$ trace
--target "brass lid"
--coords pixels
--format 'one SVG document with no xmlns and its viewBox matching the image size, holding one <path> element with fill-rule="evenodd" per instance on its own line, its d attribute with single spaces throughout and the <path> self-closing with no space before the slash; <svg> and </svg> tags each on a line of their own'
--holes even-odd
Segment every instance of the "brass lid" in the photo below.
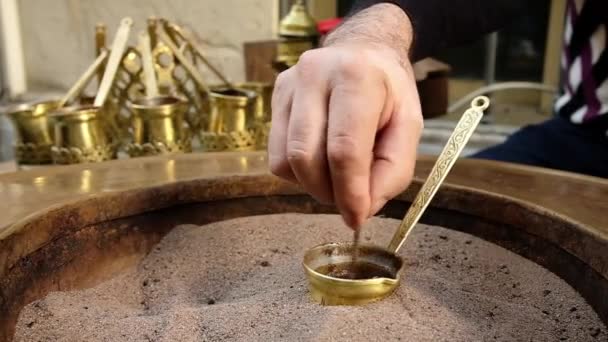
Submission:
<svg viewBox="0 0 608 342">
<path fill-rule="evenodd" d="M 279 35 L 285 37 L 315 37 L 319 35 L 317 28 L 317 24 L 313 17 L 310 14 L 303 0 L 296 0 L 287 16 L 282 19 L 279 26 Z"/>
</svg>

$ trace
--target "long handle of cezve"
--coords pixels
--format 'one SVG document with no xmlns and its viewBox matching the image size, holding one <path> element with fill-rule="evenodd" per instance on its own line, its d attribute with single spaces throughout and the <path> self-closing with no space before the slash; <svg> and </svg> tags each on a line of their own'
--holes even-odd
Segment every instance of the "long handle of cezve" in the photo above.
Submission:
<svg viewBox="0 0 608 342">
<path fill-rule="evenodd" d="M 82 91 L 93 78 L 100 67 L 104 62 L 108 56 L 107 50 L 103 50 L 93 63 L 91 64 L 83 74 L 66 94 L 61 100 L 59 104 L 60 108 L 65 106 L 72 99 L 82 92 Z"/>
<path fill-rule="evenodd" d="M 176 25 L 169 25 L 169 27 L 180 34 L 192 47 L 195 51 L 198 56 L 203 62 L 228 88 L 235 88 L 225 75 L 224 75 L 212 64 L 207 59 L 204 55 L 202 47 L 198 43 L 195 36 L 189 31 L 181 28 Z"/>
<path fill-rule="evenodd" d="M 426 181 L 422 186 L 392 239 L 388 247 L 389 251 L 397 253 L 430 203 L 464 148 L 483 117 L 483 111 L 489 107 L 489 99 L 486 97 L 478 97 L 473 100 L 471 107 L 463 115 L 438 158 Z"/>
<path fill-rule="evenodd" d="M 184 67 L 194 80 L 199 89 L 205 92 L 209 92 L 209 89 L 205 83 L 200 73 L 184 55 L 173 41 L 165 31 L 163 27 L 160 27 L 158 31 L 160 40 L 167 45 L 177 59 Z"/>
<path fill-rule="evenodd" d="M 124 54 L 127 44 L 131 27 L 133 23 L 132 18 L 124 18 L 121 22 L 121 24 L 116 34 L 111 47 L 111 50 L 103 77 L 99 87 L 97 95 L 94 102 L 94 106 L 101 107 L 104 105 L 113 83 Z"/>
<path fill-rule="evenodd" d="M 144 72 L 145 82 L 146 96 L 149 98 L 153 98 L 158 96 L 158 88 L 154 66 L 152 58 L 151 47 L 151 42 L 150 37 L 147 33 L 143 32 L 139 37 L 143 68 Z"/>
</svg>

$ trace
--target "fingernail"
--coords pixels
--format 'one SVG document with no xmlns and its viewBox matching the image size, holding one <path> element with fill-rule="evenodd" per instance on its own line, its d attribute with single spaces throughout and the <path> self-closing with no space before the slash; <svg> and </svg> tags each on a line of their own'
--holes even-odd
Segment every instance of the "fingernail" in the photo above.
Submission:
<svg viewBox="0 0 608 342">
<path fill-rule="evenodd" d="M 344 212 L 340 212 L 340 214 L 345 225 L 352 229 L 354 227 L 352 218 L 349 214 Z"/>
<path fill-rule="evenodd" d="M 342 213 L 342 216 L 344 221 L 346 225 L 352 229 L 356 229 L 359 227 L 361 227 L 365 219 L 362 217 L 358 215 L 351 213 Z"/>
</svg>

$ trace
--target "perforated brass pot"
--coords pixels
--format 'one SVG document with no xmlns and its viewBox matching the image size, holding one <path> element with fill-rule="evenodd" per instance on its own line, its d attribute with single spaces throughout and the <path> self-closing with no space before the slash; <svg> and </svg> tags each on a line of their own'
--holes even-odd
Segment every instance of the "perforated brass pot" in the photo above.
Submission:
<svg viewBox="0 0 608 342">
<path fill-rule="evenodd" d="M 52 148 L 53 161 L 58 164 L 70 164 L 105 161 L 116 158 L 116 145 L 104 127 L 100 117 L 102 108 L 90 106 L 86 107 L 71 107 L 63 108 L 51 114 L 55 120 L 55 130 L 54 145 Z"/>
<path fill-rule="evenodd" d="M 270 121 L 271 117 L 271 103 L 274 86 L 270 83 L 258 82 L 246 82 L 234 85 L 238 88 L 256 92 L 253 111 L 253 119 L 256 121 L 261 121 L 263 122 Z"/>
<path fill-rule="evenodd" d="M 210 92 L 209 98 L 211 109 L 210 119 L 208 124 L 207 131 L 217 133 L 221 133 L 239 131 L 243 131 L 247 129 L 247 123 L 252 120 L 255 115 L 253 110 L 255 102 L 256 96 L 254 92 L 242 89 L 216 88 Z"/>
<path fill-rule="evenodd" d="M 200 134 L 201 146 L 208 151 L 242 151 L 255 149 L 255 140 L 253 135 L 249 128 L 250 123 L 254 121 L 255 115 L 255 103 L 257 96 L 255 92 L 244 89 L 235 89 L 224 87 L 215 87 L 210 91 L 209 96 L 210 112 L 206 127 Z"/>
<path fill-rule="evenodd" d="M 167 97 L 143 98 L 129 104 L 130 108 L 133 113 L 132 123 L 133 143 L 127 147 L 127 152 L 132 156 L 152 155 L 183 152 L 189 152 L 192 150 L 191 137 L 185 125 L 185 115 L 188 108 L 188 103 L 182 99 L 177 97 L 165 96 Z"/>
<path fill-rule="evenodd" d="M 22 104 L 9 108 L 6 113 L 12 123 L 16 133 L 15 149 L 17 162 L 20 164 L 47 164 L 52 162 L 51 149 L 53 142 L 53 120 L 47 115 L 58 107 L 58 101 L 45 101 L 32 104 Z"/>
<path fill-rule="evenodd" d="M 100 119 L 104 128 L 113 140 L 120 140 L 124 141 L 130 138 L 129 125 L 129 120 L 125 117 L 120 115 L 120 107 L 117 101 L 111 98 L 112 99 L 107 100 L 101 111 Z M 89 107 L 93 106 L 95 98 L 86 96 L 79 99 L 79 106 Z"/>
<path fill-rule="evenodd" d="M 254 105 L 254 115 L 253 122 L 248 123 L 255 142 L 256 150 L 266 150 L 271 123 L 272 114 L 271 113 L 271 104 L 274 85 L 270 83 L 256 82 L 246 82 L 235 85 L 239 88 L 250 90 L 255 92 L 257 96 Z"/>
</svg>

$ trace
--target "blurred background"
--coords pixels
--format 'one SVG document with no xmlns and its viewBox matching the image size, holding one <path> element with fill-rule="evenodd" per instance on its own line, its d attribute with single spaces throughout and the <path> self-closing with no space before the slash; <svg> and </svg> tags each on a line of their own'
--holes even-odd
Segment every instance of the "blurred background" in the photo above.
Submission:
<svg viewBox="0 0 608 342">
<path fill-rule="evenodd" d="M 102 22 L 108 26 L 108 35 L 112 36 L 122 16 L 132 16 L 136 29 L 143 29 L 148 16 L 162 16 L 186 26 L 196 32 L 209 60 L 229 78 L 236 82 L 251 80 L 253 71 L 248 70 L 248 61 L 247 48 L 248 43 L 270 41 L 277 38 L 279 21 L 288 14 L 294 3 L 290 0 L 61 0 L 0 0 L 0 51 L 0 93 L 2 104 L 9 102 L 7 71 L 22 67 L 24 76 L 21 100 L 63 94 L 95 57 L 93 38 L 95 23 Z M 457 103 L 472 93 L 488 86 L 506 84 L 507 89 L 489 92 L 493 102 L 492 109 L 472 142 L 469 153 L 482 147 L 498 143 L 520 126 L 544 120 L 551 114 L 555 92 L 508 86 L 509 82 L 525 82 L 549 89 L 555 88 L 559 81 L 559 65 L 565 0 L 539 0 L 530 2 L 527 12 L 520 16 L 513 24 L 497 33 L 486 36 L 471 44 L 439 53 L 430 65 L 431 73 L 421 77 L 420 82 L 434 74 L 445 79 L 446 91 L 437 90 L 437 83 L 432 84 L 425 100 L 428 105 L 447 102 L 441 112 L 428 116 L 424 137 L 420 149 L 421 153 L 437 154 L 463 109 Z M 354 0 L 307 0 L 306 4 L 313 18 L 319 22 L 345 16 Z M 13 131 L 8 121 L 3 114 L 0 118 L 0 160 L 6 162 L 13 158 Z M 8 64 L 7 59 L 15 60 L 15 49 L 22 58 L 22 65 Z M 206 72 L 205 77 L 213 79 L 213 75 Z"/>
<path fill-rule="evenodd" d="M 484 146 L 496 144 L 504 140 L 506 136 L 522 126 L 542 121 L 552 114 L 553 104 L 556 94 L 552 89 L 556 90 L 559 83 L 563 27 L 566 0 L 538 0 L 528 2 L 526 11 L 507 27 L 470 44 L 440 52 L 435 58 L 449 65 L 451 69 L 448 78 L 448 102 L 453 105 L 473 92 L 487 86 L 495 86 L 499 90 L 488 93 L 493 101 L 491 110 L 479 132 L 484 132 L 485 136 L 473 141 L 475 151 Z M 438 148 L 446 133 L 443 128 L 447 128 L 462 113 L 455 111 L 443 117 L 427 121 L 425 136 L 421 148 L 422 152 L 433 154 L 438 153 Z M 337 0 L 337 15 L 343 15 L 348 12 L 354 0 Z M 509 82 L 527 82 L 526 87 Z M 545 89 L 540 91 L 533 87 Z"/>
</svg>

